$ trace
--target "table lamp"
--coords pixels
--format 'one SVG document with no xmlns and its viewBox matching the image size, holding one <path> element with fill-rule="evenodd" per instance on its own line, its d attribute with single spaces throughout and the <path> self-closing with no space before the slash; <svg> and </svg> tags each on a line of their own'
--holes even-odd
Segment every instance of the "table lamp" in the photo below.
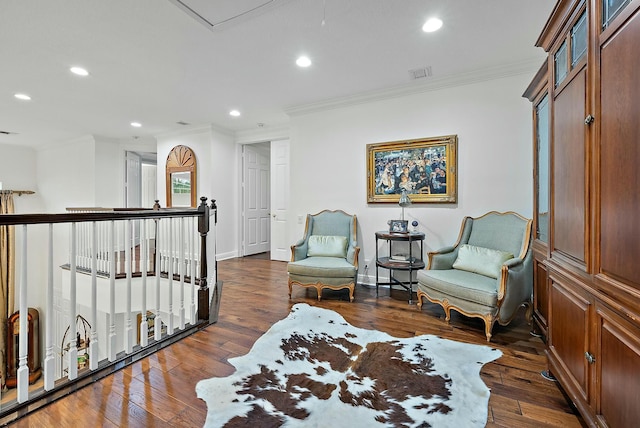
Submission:
<svg viewBox="0 0 640 428">
<path fill-rule="evenodd" d="M 404 211 L 405 207 L 410 206 L 412 202 L 408 195 L 406 191 L 406 189 L 402 189 L 402 192 L 399 200 L 399 204 L 402 208 L 402 212 L 401 219 L 403 220 L 405 219 L 404 215 Z"/>
</svg>

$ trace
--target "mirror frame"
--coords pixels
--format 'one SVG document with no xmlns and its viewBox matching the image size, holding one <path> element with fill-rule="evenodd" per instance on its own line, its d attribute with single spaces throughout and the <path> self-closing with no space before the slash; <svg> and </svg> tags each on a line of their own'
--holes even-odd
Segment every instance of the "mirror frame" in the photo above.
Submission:
<svg viewBox="0 0 640 428">
<path fill-rule="evenodd" d="M 166 164 L 166 199 L 167 207 L 172 207 L 171 175 L 174 173 L 183 172 L 190 172 L 191 198 L 191 207 L 193 208 L 197 207 L 197 180 L 196 159 L 195 154 L 189 147 L 182 145 L 177 145 L 169 153 Z"/>
</svg>

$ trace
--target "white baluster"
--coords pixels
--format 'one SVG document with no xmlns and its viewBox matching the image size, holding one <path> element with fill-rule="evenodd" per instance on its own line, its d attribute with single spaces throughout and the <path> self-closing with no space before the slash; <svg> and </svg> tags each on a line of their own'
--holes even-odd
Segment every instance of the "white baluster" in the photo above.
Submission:
<svg viewBox="0 0 640 428">
<path fill-rule="evenodd" d="M 167 255 L 168 253 L 167 248 L 168 236 L 167 232 L 168 222 L 168 218 L 166 221 L 159 223 L 162 227 L 158 230 L 162 237 L 161 244 L 162 249 L 161 254 L 162 254 L 161 261 L 162 259 L 161 272 L 168 272 Z"/>
<path fill-rule="evenodd" d="M 21 271 L 19 287 L 19 327 L 20 331 L 19 338 L 19 353 L 18 357 L 19 361 L 17 372 L 17 402 L 22 403 L 28 401 L 29 369 L 27 364 L 28 354 L 28 316 L 27 293 L 27 225 L 23 225 Z"/>
<path fill-rule="evenodd" d="M 110 286 L 109 293 L 110 297 L 109 336 L 109 361 L 114 362 L 117 354 L 116 345 L 116 335 L 115 312 L 115 276 L 116 270 L 115 221 L 111 220 L 110 224 L 109 239 L 108 245 L 109 249 L 110 267 Z"/>
<path fill-rule="evenodd" d="M 124 250 L 124 246 L 122 243 L 123 238 L 124 234 L 123 227 L 123 222 L 119 222 L 118 225 L 118 232 L 117 236 L 118 240 L 118 260 L 119 266 L 117 272 L 117 273 L 121 273 L 126 272 L 125 269 L 124 263 L 125 263 L 124 259 L 122 256 L 122 251 Z"/>
<path fill-rule="evenodd" d="M 154 331 L 154 338 L 156 341 L 160 340 L 162 336 L 161 325 L 162 324 L 160 310 L 160 289 L 161 261 L 163 255 L 161 249 L 161 245 L 164 239 L 164 235 L 160 237 L 161 226 L 160 219 L 156 219 L 156 258 L 155 281 L 155 295 L 156 299 L 155 306 Z"/>
<path fill-rule="evenodd" d="M 184 282 L 186 266 L 185 249 L 185 245 L 184 222 L 185 218 L 181 217 L 179 222 L 180 226 L 179 232 L 180 248 L 179 264 L 180 284 L 180 297 L 179 320 L 179 329 L 183 330 L 185 327 L 185 316 L 184 293 Z"/>
<path fill-rule="evenodd" d="M 99 233 L 98 236 L 99 237 L 98 242 L 98 249 L 99 259 L 98 270 L 101 272 L 107 272 L 108 270 L 105 256 L 106 252 L 105 245 L 105 229 L 106 223 L 101 221 L 98 226 Z"/>
<path fill-rule="evenodd" d="M 68 375 L 68 380 L 73 380 L 77 378 L 78 369 L 77 364 L 78 351 L 76 344 L 77 331 L 76 328 L 76 315 L 77 310 L 76 305 L 76 290 L 77 286 L 76 281 L 76 266 L 77 244 L 77 232 L 76 227 L 77 225 L 74 221 L 71 225 L 71 259 L 70 288 L 69 306 L 68 310 L 70 319 L 69 332 Z"/>
<path fill-rule="evenodd" d="M 139 330 L 140 340 L 140 345 L 145 348 L 148 344 L 148 332 L 147 309 L 147 271 L 148 249 L 147 239 L 146 220 L 142 220 L 142 225 L 140 228 L 140 261 L 142 280 L 142 296 L 141 321 Z"/>
<path fill-rule="evenodd" d="M 131 220 L 125 220 L 125 261 L 126 283 L 126 302 L 125 325 L 125 349 L 127 354 L 131 353 L 133 348 L 133 333 L 131 317 L 131 301 L 132 297 L 131 294 L 132 290 L 131 253 Z"/>
<path fill-rule="evenodd" d="M 91 370 L 96 370 L 98 367 L 98 354 L 97 321 L 97 259 L 98 255 L 97 246 L 97 226 L 96 221 L 92 222 L 91 247 L 91 320 L 92 318 L 89 348 L 89 366 Z"/>
<path fill-rule="evenodd" d="M 88 259 L 90 247 L 90 242 L 89 244 L 90 236 L 89 231 L 88 224 L 82 222 L 80 226 L 81 228 L 83 240 L 82 238 L 82 254 L 81 252 L 82 267 L 85 271 L 89 269 L 89 259 Z"/>
<path fill-rule="evenodd" d="M 55 359 L 53 349 L 54 326 L 53 315 L 53 301 L 54 297 L 53 274 L 53 224 L 49 223 L 48 255 L 48 275 L 47 288 L 46 307 L 45 342 L 44 378 L 44 389 L 48 391 L 54 389 L 55 377 Z"/>
<path fill-rule="evenodd" d="M 168 308 L 167 331 L 167 335 L 172 335 L 174 330 L 173 321 L 173 278 L 174 268 L 173 233 L 173 222 L 174 218 L 169 218 L 169 234 L 168 244 L 169 252 L 169 257 L 168 288 L 168 296 L 169 304 Z"/>
<path fill-rule="evenodd" d="M 76 267 L 81 266 L 79 267 L 83 267 L 82 259 L 83 251 L 83 244 L 82 240 L 83 236 L 83 228 L 81 223 L 80 226 L 77 232 L 75 246 L 76 244 L 76 257 L 75 264 L 76 262 Z"/>
</svg>

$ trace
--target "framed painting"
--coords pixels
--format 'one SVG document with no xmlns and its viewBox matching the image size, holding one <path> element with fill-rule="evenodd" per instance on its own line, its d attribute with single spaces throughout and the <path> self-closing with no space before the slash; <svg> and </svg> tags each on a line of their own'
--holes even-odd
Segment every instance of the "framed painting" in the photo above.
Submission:
<svg viewBox="0 0 640 428">
<path fill-rule="evenodd" d="M 404 189 L 409 196 L 412 203 L 457 203 L 457 135 L 445 136 L 371 144 L 367 144 L 367 203 L 398 203 Z"/>
</svg>

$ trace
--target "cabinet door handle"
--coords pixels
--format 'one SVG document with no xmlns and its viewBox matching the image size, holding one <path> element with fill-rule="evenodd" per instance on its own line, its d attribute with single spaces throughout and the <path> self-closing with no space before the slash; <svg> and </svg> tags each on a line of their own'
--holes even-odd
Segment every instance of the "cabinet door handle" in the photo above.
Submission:
<svg viewBox="0 0 640 428">
<path fill-rule="evenodd" d="M 593 364 L 596 360 L 596 359 L 593 355 L 588 352 L 585 352 L 585 357 L 589 364 Z"/>
<path fill-rule="evenodd" d="M 595 117 L 590 114 L 584 120 L 585 125 L 589 125 L 595 121 Z"/>
</svg>

